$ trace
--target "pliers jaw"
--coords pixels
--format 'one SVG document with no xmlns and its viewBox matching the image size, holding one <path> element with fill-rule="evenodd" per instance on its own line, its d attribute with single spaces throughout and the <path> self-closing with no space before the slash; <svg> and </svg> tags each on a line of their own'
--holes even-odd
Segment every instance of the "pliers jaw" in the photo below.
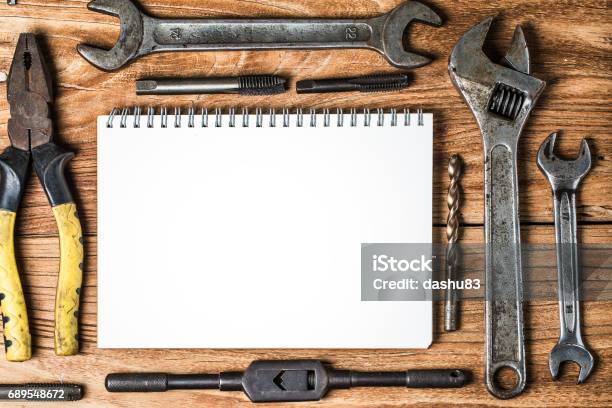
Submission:
<svg viewBox="0 0 612 408">
<path fill-rule="evenodd" d="M 53 99 L 52 82 L 45 59 L 35 35 L 31 33 L 22 33 L 19 37 L 9 74 L 7 89 L 7 95 L 10 108 L 10 115 L 7 128 L 12 147 L 6 150 L 1 157 L 0 172 L 0 182 L 3 194 L 0 195 L 0 207 L 16 212 L 21 196 L 29 162 L 31 158 L 37 174 L 42 183 L 50 203 L 55 206 L 73 201 L 63 174 L 64 167 L 73 154 L 52 142 L 53 128 L 51 117 L 51 106 Z"/>
<path fill-rule="evenodd" d="M 41 50 L 33 33 L 22 33 L 19 37 L 9 74 L 7 84 L 7 97 L 10 107 L 10 118 L 8 122 L 8 133 L 13 147 L 26 151 L 51 141 L 53 134 L 53 124 L 51 120 L 51 104 L 53 100 L 53 95 L 51 78 Z"/>
</svg>

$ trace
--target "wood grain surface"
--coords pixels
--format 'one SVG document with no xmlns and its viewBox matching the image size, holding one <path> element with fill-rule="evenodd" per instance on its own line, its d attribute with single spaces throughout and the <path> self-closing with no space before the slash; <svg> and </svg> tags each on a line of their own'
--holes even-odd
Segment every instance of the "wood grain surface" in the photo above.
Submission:
<svg viewBox="0 0 612 408">
<path fill-rule="evenodd" d="M 171 350 L 100 350 L 96 348 L 96 141 L 95 118 L 116 106 L 247 107 L 381 108 L 406 107 L 435 113 L 433 216 L 437 240 L 444 243 L 443 227 L 446 217 L 447 160 L 451 153 L 461 153 L 466 163 L 463 216 L 466 242 L 482 242 L 483 202 L 483 173 L 481 137 L 471 114 L 451 84 L 447 74 L 447 54 L 463 32 L 487 16 L 498 15 L 486 47 L 492 58 L 502 57 L 516 24 L 523 24 L 531 52 L 533 74 L 549 83 L 521 138 L 519 154 L 520 202 L 523 241 L 537 243 L 554 242 L 549 186 L 535 164 L 536 149 L 549 133 L 560 130 L 559 152 L 567 157 L 577 155 L 580 138 L 589 137 L 594 150 L 595 166 L 581 187 L 578 207 L 581 237 L 584 242 L 612 244 L 612 167 L 610 163 L 612 120 L 611 2 L 598 0 L 572 1 L 521 0 L 497 1 L 426 1 L 445 18 L 442 29 L 416 25 L 406 32 L 410 47 L 435 58 L 433 64 L 413 71 L 412 87 L 400 93 L 366 94 L 296 95 L 294 91 L 272 97 L 205 96 L 157 97 L 135 97 L 134 80 L 146 77 L 185 77 L 272 73 L 296 80 L 394 71 L 378 53 L 365 50 L 225 52 L 159 54 L 143 58 L 124 69 L 110 74 L 97 70 L 78 56 L 75 49 L 79 42 L 111 46 L 118 35 L 118 19 L 86 10 L 86 0 L 18 0 L 18 6 L 0 5 L 0 75 L 8 72 L 18 34 L 29 30 L 42 36 L 56 83 L 55 117 L 57 140 L 78 152 L 69 167 L 85 233 L 86 257 L 81 324 L 82 354 L 72 358 L 60 358 L 53 355 L 53 306 L 59 254 L 56 225 L 42 189 L 35 178 L 31 176 L 18 218 L 17 254 L 27 298 L 35 347 L 33 360 L 25 363 L 8 363 L 0 357 L 0 383 L 35 381 L 77 382 L 86 385 L 86 399 L 70 406 L 111 407 L 156 407 L 179 406 L 231 407 L 250 406 L 243 394 L 208 391 L 155 394 L 109 394 L 104 390 L 103 377 L 113 371 L 211 372 L 243 369 L 255 358 L 322 358 L 340 367 L 363 370 L 458 367 L 474 372 L 470 386 L 457 390 L 357 389 L 332 392 L 319 406 L 334 407 L 468 406 L 612 406 L 612 341 L 611 302 L 586 302 L 583 307 L 584 337 L 599 359 L 596 370 L 585 385 L 576 386 L 577 368 L 570 365 L 559 382 L 551 382 L 546 356 L 558 338 L 557 302 L 533 302 L 526 305 L 526 333 L 530 380 L 525 394 L 510 401 L 497 401 L 483 387 L 483 306 L 479 301 L 463 304 L 461 331 L 449 334 L 442 332 L 442 308 L 436 304 L 435 341 L 430 350 Z M 148 13 L 168 17 L 364 17 L 384 13 L 399 4 L 400 0 L 206 0 L 148 0 L 140 2 Z M 4 96 L 0 100 L 0 149 L 9 145 L 5 127 L 10 112 Z M 5 95 L 5 85 L 0 83 L 0 94 Z"/>
</svg>

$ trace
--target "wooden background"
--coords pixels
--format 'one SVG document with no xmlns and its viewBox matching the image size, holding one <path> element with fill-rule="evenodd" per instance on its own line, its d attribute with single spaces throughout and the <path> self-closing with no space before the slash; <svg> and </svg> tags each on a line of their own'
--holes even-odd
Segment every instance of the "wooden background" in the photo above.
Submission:
<svg viewBox="0 0 612 408">
<path fill-rule="evenodd" d="M 81 328 L 83 353 L 70 359 L 53 356 L 53 307 L 58 261 L 58 243 L 55 223 L 43 192 L 35 178 L 31 177 L 18 219 L 17 236 L 18 257 L 29 308 L 34 347 L 34 359 L 25 363 L 8 363 L 0 358 L 0 382 L 55 381 L 77 382 L 86 385 L 86 399 L 70 406 L 166 407 L 175 405 L 222 407 L 250 406 L 243 394 L 206 391 L 157 394 L 107 394 L 103 387 L 105 374 L 116 371 L 212 372 L 243 369 L 256 358 L 323 358 L 342 368 L 399 370 L 414 368 L 458 367 L 474 371 L 471 385 L 457 390 L 357 389 L 333 392 L 319 405 L 329 407 L 374 407 L 479 405 L 532 406 L 612 406 L 612 341 L 611 302 L 588 302 L 583 306 L 584 336 L 598 357 L 597 367 L 587 384 L 576 386 L 577 368 L 570 365 L 560 382 L 552 382 L 547 367 L 547 355 L 559 336 L 557 302 L 534 302 L 526 305 L 526 334 L 530 377 L 526 393 L 506 403 L 492 398 L 483 387 L 483 304 L 469 303 L 463 306 L 461 331 L 449 334 L 442 332 L 441 305 L 436 305 L 435 344 L 426 351 L 260 350 L 98 350 L 96 346 L 96 116 L 107 113 L 113 106 L 150 106 L 267 107 L 397 107 L 422 108 L 435 114 L 435 139 L 434 222 L 437 240 L 444 243 L 446 163 L 451 153 L 460 153 L 466 160 L 464 222 L 464 242 L 482 242 L 483 201 L 482 148 L 476 123 L 448 79 L 447 60 L 450 49 L 464 31 L 487 16 L 498 15 L 488 47 L 494 57 L 501 57 L 511 37 L 514 24 L 523 24 L 531 51 L 533 74 L 549 83 L 523 134 L 519 149 L 520 197 L 523 241 L 537 243 L 554 243 L 549 186 L 535 165 L 536 148 L 551 131 L 561 130 L 560 152 L 569 156 L 577 154 L 581 137 L 591 138 L 596 163 L 581 189 L 578 208 L 581 240 L 590 243 L 612 243 L 611 179 L 612 111 L 610 104 L 612 16 L 609 1 L 473 1 L 427 0 L 443 17 L 446 24 L 439 29 L 417 25 L 408 30 L 411 46 L 436 58 L 432 65 L 413 71 L 414 84 L 402 93 L 378 94 L 296 95 L 293 91 L 274 97 L 243 97 L 231 96 L 135 97 L 134 80 L 144 77 L 207 76 L 272 73 L 296 79 L 394 71 L 378 53 L 362 50 L 184 53 L 149 56 L 116 73 L 104 73 L 89 65 L 75 53 L 76 44 L 83 42 L 111 46 L 118 33 L 118 20 L 86 10 L 86 0 L 18 0 L 18 6 L 0 5 L 0 71 L 7 74 L 19 32 L 32 31 L 44 37 L 56 79 L 56 120 L 58 140 L 78 152 L 70 167 L 85 233 L 86 261 Z M 391 10 L 400 0 L 206 0 L 143 0 L 143 7 L 151 13 L 162 16 L 259 17 L 366 17 Z M 0 97 L 0 148 L 7 146 L 6 127 L 9 109 L 5 99 Z M 0 83 L 0 94 L 5 95 L 5 85 Z"/>
</svg>

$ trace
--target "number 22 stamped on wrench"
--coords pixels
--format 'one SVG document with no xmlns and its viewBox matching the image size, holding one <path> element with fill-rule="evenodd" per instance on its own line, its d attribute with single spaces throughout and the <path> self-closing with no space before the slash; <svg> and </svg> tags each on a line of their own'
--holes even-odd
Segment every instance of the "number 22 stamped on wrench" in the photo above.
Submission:
<svg viewBox="0 0 612 408">
<path fill-rule="evenodd" d="M 490 394 L 502 399 L 512 398 L 522 392 L 526 383 L 526 365 L 523 332 L 523 284 L 520 239 L 517 164 L 517 152 L 519 138 L 532 109 L 545 87 L 546 83 L 530 75 L 530 58 L 524 35 L 519 25 L 515 30 L 511 46 L 501 65 L 492 62 L 484 53 L 482 48 L 493 18 L 489 17 L 474 27 L 461 38 L 452 51 L 449 61 L 450 78 L 471 109 L 481 131 L 484 149 L 485 189 L 486 298 L 485 307 L 486 347 L 485 382 Z M 496 373 L 503 368 L 510 368 L 515 372 L 517 381 L 511 389 L 504 389 L 496 382 Z"/>
<path fill-rule="evenodd" d="M 561 362 L 568 361 L 574 362 L 581 367 L 577 383 L 583 383 L 591 372 L 594 365 L 594 357 L 582 342 L 579 297 L 580 280 L 577 237 L 576 192 L 579 184 L 589 171 L 591 167 L 591 156 L 588 142 L 583 139 L 579 157 L 575 160 L 571 161 L 562 160 L 554 154 L 554 146 L 557 136 L 554 132 L 544 141 L 539 150 L 537 160 L 538 166 L 550 182 L 553 194 L 557 260 L 559 308 L 560 316 L 560 335 L 558 343 L 549 354 L 549 366 L 552 377 L 557 380 Z"/>
</svg>

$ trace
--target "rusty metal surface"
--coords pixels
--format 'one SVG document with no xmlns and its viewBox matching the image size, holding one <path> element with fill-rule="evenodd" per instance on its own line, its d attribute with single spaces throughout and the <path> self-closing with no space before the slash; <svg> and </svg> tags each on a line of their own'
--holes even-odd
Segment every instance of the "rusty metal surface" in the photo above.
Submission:
<svg viewBox="0 0 612 408">
<path fill-rule="evenodd" d="M 120 38 L 112 49 L 106 50 L 80 43 L 78 50 L 82 57 L 98 68 L 109 71 L 119 69 L 134 59 L 155 52 L 178 51 L 297 49 L 364 48 L 375 50 L 385 56 L 389 63 L 398 68 L 415 68 L 428 64 L 430 59 L 404 49 L 402 38 L 406 27 L 414 20 L 437 26 L 442 24 L 441 18 L 430 8 L 416 1 L 407 1 L 385 14 L 369 19 L 198 19 L 160 19 L 145 15 L 131 0 L 92 0 L 87 7 L 91 10 L 119 17 L 120 21 Z"/>
<path fill-rule="evenodd" d="M 538 166 L 550 182 L 553 195 L 557 259 L 558 289 L 560 325 L 560 336 L 558 342 L 549 354 L 549 367 L 553 379 L 558 379 L 560 364 L 565 361 L 573 361 L 581 367 L 577 383 L 583 383 L 590 374 L 594 366 L 594 357 L 584 344 L 581 333 L 580 292 L 580 269 L 577 232 L 576 192 L 581 181 L 591 169 L 591 155 L 588 143 L 583 139 L 579 156 L 576 160 L 569 161 L 561 159 L 554 154 L 554 146 L 557 134 L 553 133 L 544 141 L 539 150 L 537 158 Z"/>
<path fill-rule="evenodd" d="M 520 239 L 517 163 L 518 141 L 529 115 L 545 86 L 544 82 L 530 75 L 530 58 L 524 35 L 520 26 L 516 28 L 511 45 L 503 61 L 504 65 L 493 63 L 484 53 L 482 48 L 493 19 L 489 17 L 465 33 L 453 49 L 449 61 L 449 72 L 452 82 L 468 104 L 481 130 L 484 150 L 485 170 L 485 192 L 486 294 L 487 298 L 485 314 L 486 341 L 485 382 L 490 393 L 498 398 L 507 399 L 519 395 L 524 389 L 527 380 L 523 328 L 523 281 Z M 496 382 L 496 373 L 503 368 L 509 368 L 516 373 L 516 382 L 512 388 L 504 389 Z"/>
</svg>

